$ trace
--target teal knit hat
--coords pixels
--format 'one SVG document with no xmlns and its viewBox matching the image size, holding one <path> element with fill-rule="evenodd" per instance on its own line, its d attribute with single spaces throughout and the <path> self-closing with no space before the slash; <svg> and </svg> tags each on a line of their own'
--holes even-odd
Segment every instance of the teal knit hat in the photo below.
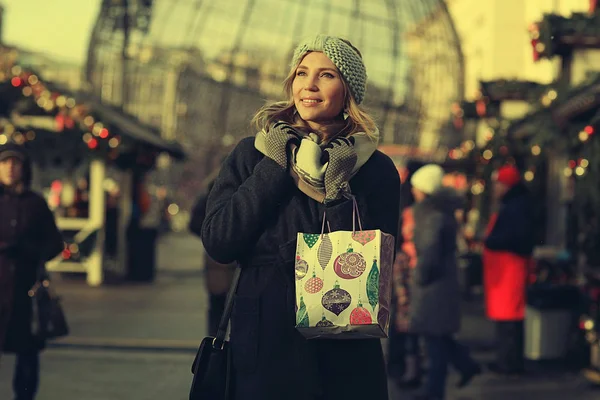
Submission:
<svg viewBox="0 0 600 400">
<path fill-rule="evenodd" d="M 312 51 L 323 52 L 333 63 L 341 73 L 345 81 L 350 88 L 351 93 L 357 103 L 360 104 L 364 97 L 366 89 L 366 79 L 367 81 L 366 69 L 362 59 L 358 52 L 350 45 L 340 38 L 322 34 L 303 40 L 296 48 L 292 60 L 291 67 L 296 68 L 307 53 Z"/>
</svg>

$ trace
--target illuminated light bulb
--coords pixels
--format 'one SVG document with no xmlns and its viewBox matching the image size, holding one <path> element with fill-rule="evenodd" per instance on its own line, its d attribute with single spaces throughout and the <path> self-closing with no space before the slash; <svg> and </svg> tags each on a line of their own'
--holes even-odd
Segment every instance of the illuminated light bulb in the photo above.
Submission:
<svg viewBox="0 0 600 400">
<path fill-rule="evenodd" d="M 538 145 L 533 145 L 531 149 L 531 153 L 535 156 L 537 156 L 541 154 L 541 147 Z"/>
<path fill-rule="evenodd" d="M 13 77 L 11 80 L 11 82 L 12 86 L 17 87 L 19 87 L 20 86 L 22 82 L 21 78 L 17 77 Z"/>
<path fill-rule="evenodd" d="M 585 171 L 586 170 L 582 167 L 580 166 L 575 169 L 575 172 L 577 176 L 580 176 L 584 175 Z"/>
<path fill-rule="evenodd" d="M 72 108 L 75 107 L 76 103 L 75 99 L 71 98 L 70 98 L 66 100 L 66 105 L 68 108 Z"/>
<path fill-rule="evenodd" d="M 493 152 L 492 151 L 488 149 L 483 152 L 483 158 L 487 160 L 491 160 L 493 156 Z"/>
<path fill-rule="evenodd" d="M 26 135 L 25 134 L 27 140 L 31 141 L 35 140 L 36 136 L 35 132 L 31 130 L 27 132 Z"/>
<path fill-rule="evenodd" d="M 550 90 L 547 95 L 551 100 L 555 100 L 557 98 L 557 94 L 558 95 L 556 90 Z"/>
<path fill-rule="evenodd" d="M 14 75 L 20 75 L 22 72 L 22 68 L 19 66 L 13 66 L 11 70 L 11 73 Z"/>
<path fill-rule="evenodd" d="M 566 167 L 563 172 L 566 177 L 568 177 L 572 176 L 573 170 L 571 168 L 567 167 Z"/>
<path fill-rule="evenodd" d="M 117 138 L 113 137 L 108 142 L 109 147 L 111 148 L 115 148 L 119 146 L 119 140 Z"/>
<path fill-rule="evenodd" d="M 28 97 L 32 95 L 33 91 L 31 87 L 27 86 L 25 87 L 24 87 L 22 91 L 24 96 Z"/>
<path fill-rule="evenodd" d="M 28 83 L 31 85 L 34 85 L 38 83 L 39 81 L 38 77 L 35 75 L 30 75 L 28 79 Z"/>
<path fill-rule="evenodd" d="M 98 134 L 100 138 L 106 139 L 109 135 L 109 131 L 105 128 L 104 128 L 100 130 L 99 134 Z"/>
<path fill-rule="evenodd" d="M 88 116 L 85 117 L 83 121 L 86 126 L 92 126 L 94 123 L 94 119 L 93 117 L 88 115 Z"/>
<path fill-rule="evenodd" d="M 168 206 L 168 213 L 173 216 L 177 215 L 179 212 L 179 206 L 176 204 L 173 203 Z"/>
<path fill-rule="evenodd" d="M 56 105 L 59 107 L 63 107 L 65 106 L 67 101 L 66 97 L 61 95 L 62 96 L 57 97 L 56 100 Z"/>
<path fill-rule="evenodd" d="M 580 141 L 583 142 L 587 141 L 589 138 L 589 134 L 585 131 L 580 131 L 578 136 Z"/>
<path fill-rule="evenodd" d="M 524 177 L 526 181 L 532 181 L 534 179 L 534 175 L 533 171 L 527 171 L 524 173 Z"/>
<path fill-rule="evenodd" d="M 582 159 L 580 162 L 580 166 L 584 168 L 587 168 L 589 165 L 589 161 L 586 159 Z"/>
<path fill-rule="evenodd" d="M 540 53 L 544 52 L 545 48 L 545 45 L 542 43 L 537 43 L 535 46 L 535 50 Z"/>
<path fill-rule="evenodd" d="M 88 148 L 93 149 L 97 148 L 98 144 L 98 141 L 94 138 L 93 138 L 87 143 L 88 147 Z"/>
<path fill-rule="evenodd" d="M 0 145 L 3 145 L 7 143 L 8 141 L 8 137 L 4 134 L 0 134 Z"/>
<path fill-rule="evenodd" d="M 86 143 L 89 143 L 93 138 L 92 134 L 88 133 L 86 133 L 82 136 L 82 140 Z"/>
<path fill-rule="evenodd" d="M 104 127 L 102 123 L 98 122 L 96 123 L 95 123 L 93 127 L 92 132 L 95 136 L 98 136 L 100 132 Z"/>
</svg>

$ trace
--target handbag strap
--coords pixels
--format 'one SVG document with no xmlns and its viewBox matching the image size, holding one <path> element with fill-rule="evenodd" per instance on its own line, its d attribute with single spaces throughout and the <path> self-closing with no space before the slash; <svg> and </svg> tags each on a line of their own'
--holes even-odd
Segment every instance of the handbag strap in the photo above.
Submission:
<svg viewBox="0 0 600 400">
<path fill-rule="evenodd" d="M 236 293 L 241 273 L 241 266 L 238 264 L 236 267 L 232 280 L 231 285 L 227 294 L 224 310 L 218 328 L 215 338 L 213 341 L 213 347 L 221 349 L 223 348 L 233 306 L 234 296 Z"/>
</svg>

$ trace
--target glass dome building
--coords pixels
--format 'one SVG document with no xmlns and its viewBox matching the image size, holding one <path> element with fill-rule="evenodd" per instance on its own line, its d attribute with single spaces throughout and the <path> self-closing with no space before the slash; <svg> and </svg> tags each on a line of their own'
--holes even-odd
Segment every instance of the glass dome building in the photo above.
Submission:
<svg viewBox="0 0 600 400">
<path fill-rule="evenodd" d="M 105 0 L 90 40 L 86 78 L 93 93 L 109 104 L 118 105 L 141 120 L 160 128 L 166 138 L 177 139 L 187 147 L 196 169 L 201 165 L 206 170 L 199 175 L 204 177 L 218 162 L 216 156 L 240 138 L 252 134 L 248 121 L 265 100 L 280 98 L 283 80 L 289 71 L 289 63 L 295 45 L 301 38 L 319 33 L 325 33 L 345 37 L 361 50 L 369 77 L 365 105 L 375 116 L 381 130 L 383 142 L 414 145 L 429 149 L 444 144 L 451 134 L 448 129 L 451 104 L 463 98 L 463 66 L 459 41 L 443 0 L 308 0 L 301 2 L 290 0 Z"/>
</svg>

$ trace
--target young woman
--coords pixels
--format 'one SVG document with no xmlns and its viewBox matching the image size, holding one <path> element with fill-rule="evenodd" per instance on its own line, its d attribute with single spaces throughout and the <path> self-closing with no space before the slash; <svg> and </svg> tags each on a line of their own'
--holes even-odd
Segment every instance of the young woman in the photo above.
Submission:
<svg viewBox="0 0 600 400">
<path fill-rule="evenodd" d="M 359 107 L 365 94 L 366 72 L 360 52 L 347 41 L 331 36 L 319 35 L 300 44 L 294 53 L 290 73 L 283 85 L 288 99 L 263 107 L 254 118 L 258 133 L 255 137 L 243 139 L 225 161 L 209 197 L 202 232 L 203 241 L 208 254 L 219 263 L 240 262 L 242 272 L 231 317 L 231 338 L 234 396 L 236 400 L 269 399 L 388 399 L 386 376 L 380 340 L 305 340 L 295 329 L 294 264 L 297 232 L 320 233 L 324 212 L 332 230 L 352 230 L 352 196 L 356 197 L 364 229 L 380 229 L 395 236 L 398 224 L 400 180 L 392 161 L 376 149 L 379 135 L 372 118 Z"/>
</svg>

